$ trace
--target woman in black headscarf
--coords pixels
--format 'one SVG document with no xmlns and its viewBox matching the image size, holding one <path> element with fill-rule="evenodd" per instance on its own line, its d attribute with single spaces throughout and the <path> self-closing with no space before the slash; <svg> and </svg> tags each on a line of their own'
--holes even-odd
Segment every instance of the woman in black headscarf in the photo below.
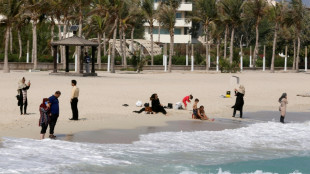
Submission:
<svg viewBox="0 0 310 174">
<path fill-rule="evenodd" d="M 167 113 L 163 106 L 161 105 L 157 94 L 153 94 L 150 98 L 150 99 L 152 103 L 152 111 L 157 113 L 160 112 L 164 114 L 165 116 Z"/>
<path fill-rule="evenodd" d="M 243 85 L 240 85 L 239 89 L 237 89 L 239 90 L 235 89 L 236 101 L 234 106 L 231 107 L 234 109 L 232 118 L 233 117 L 235 117 L 236 111 L 239 110 L 240 112 L 240 118 L 242 118 L 243 112 L 244 99 L 243 98 L 245 94 L 245 89 Z"/>
</svg>

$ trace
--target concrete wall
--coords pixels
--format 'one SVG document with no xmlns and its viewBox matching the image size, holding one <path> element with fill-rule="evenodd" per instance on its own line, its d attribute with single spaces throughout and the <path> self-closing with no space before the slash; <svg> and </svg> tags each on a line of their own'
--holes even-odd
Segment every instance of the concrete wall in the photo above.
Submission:
<svg viewBox="0 0 310 174">
<path fill-rule="evenodd" d="M 33 68 L 33 63 L 24 63 L 14 62 L 10 62 L 9 64 L 10 70 L 28 70 Z M 53 70 L 53 63 L 38 63 L 38 69 L 43 71 L 52 70 Z M 164 70 L 164 66 L 160 65 L 157 65 L 153 66 L 144 66 L 143 70 L 155 70 L 162 71 Z M 172 70 L 180 70 L 189 71 L 191 70 L 191 66 L 179 65 L 173 65 L 172 68 Z M 196 70 L 205 70 L 205 66 L 196 65 L 194 68 Z M 74 64 L 70 62 L 69 67 L 70 71 L 73 71 L 74 69 Z M 59 63 L 57 67 L 58 67 L 58 70 L 63 70 L 63 66 L 62 63 Z M 100 70 L 106 70 L 107 68 L 107 64 L 102 64 L 102 69 Z M 120 70 L 124 67 L 117 65 L 115 67 L 116 70 Z M 246 70 L 256 70 L 251 68 L 245 67 L 242 69 Z M 3 68 L 3 62 L 1 62 L 0 65 L 0 70 L 4 69 Z M 281 67 L 276 67 L 275 70 L 283 70 L 283 68 Z M 98 69 L 98 65 L 96 64 L 95 63 L 95 67 L 96 71 Z M 215 71 L 215 67 L 211 67 L 210 70 Z M 256 69 L 257 70 L 261 70 L 263 69 L 259 67 Z M 266 71 L 270 69 L 266 67 Z M 290 68 L 292 67 L 288 67 L 288 70 L 292 69 Z M 127 66 L 130 68 L 132 68 L 132 66 Z"/>
</svg>

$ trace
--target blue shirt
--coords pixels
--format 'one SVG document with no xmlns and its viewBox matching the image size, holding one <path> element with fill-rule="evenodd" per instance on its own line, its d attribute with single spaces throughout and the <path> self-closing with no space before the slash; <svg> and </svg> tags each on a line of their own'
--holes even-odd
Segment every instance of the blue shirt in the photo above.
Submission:
<svg viewBox="0 0 310 174">
<path fill-rule="evenodd" d="M 54 96 L 49 97 L 49 101 L 51 104 L 51 113 L 54 114 L 59 114 L 59 102 L 57 98 L 53 95 Z"/>
</svg>

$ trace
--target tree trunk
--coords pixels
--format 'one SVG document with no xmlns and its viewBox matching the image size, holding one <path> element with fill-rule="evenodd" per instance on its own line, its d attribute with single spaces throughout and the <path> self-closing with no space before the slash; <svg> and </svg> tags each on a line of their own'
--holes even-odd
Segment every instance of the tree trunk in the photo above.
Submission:
<svg viewBox="0 0 310 174">
<path fill-rule="evenodd" d="M 61 40 L 62 38 L 61 31 L 61 27 L 62 26 L 58 25 L 58 37 L 59 39 L 57 40 Z M 61 60 L 63 60 L 63 54 L 62 49 L 63 51 L 63 46 L 60 46 L 59 49 L 60 50 L 59 53 L 60 51 Z M 58 59 L 59 54 L 57 57 Z M 58 55 L 58 52 L 57 53 Z"/>
<path fill-rule="evenodd" d="M 5 40 L 5 50 L 4 63 L 3 72 L 5 73 L 9 73 L 10 71 L 8 61 L 8 51 L 9 43 L 10 31 L 10 27 L 6 27 Z"/>
<path fill-rule="evenodd" d="M 104 31 L 103 36 L 104 43 L 103 41 L 104 52 L 104 56 L 108 55 L 107 54 L 106 45 L 106 36 Z"/>
<path fill-rule="evenodd" d="M 151 66 L 155 65 L 154 64 L 154 60 L 153 47 L 154 43 L 153 36 L 153 24 L 152 22 L 150 26 L 151 40 Z"/>
<path fill-rule="evenodd" d="M 294 50 L 294 54 L 293 61 L 293 65 L 292 69 L 295 70 L 296 68 L 296 39 L 293 40 L 294 44 L 293 42 Z"/>
<path fill-rule="evenodd" d="M 256 61 L 258 53 L 259 41 L 259 28 L 258 30 L 259 18 L 258 21 L 256 24 L 256 41 L 254 50 L 253 61 L 253 66 L 255 69 L 256 65 Z"/>
<path fill-rule="evenodd" d="M 18 34 L 19 48 L 19 59 L 21 59 L 22 55 L 22 42 L 21 38 L 20 29 L 18 29 Z"/>
<path fill-rule="evenodd" d="M 160 24 L 159 23 L 158 34 L 158 43 L 160 43 L 160 37 L 161 33 L 160 35 L 161 30 L 160 32 L 161 28 Z"/>
<path fill-rule="evenodd" d="M 51 28 L 51 42 L 55 41 L 54 40 L 54 31 L 55 25 L 52 21 Z M 55 55 L 54 54 L 54 50 L 52 46 L 51 48 L 51 56 Z"/>
<path fill-rule="evenodd" d="M 205 34 L 206 49 L 206 69 L 208 72 L 209 68 L 209 58 L 208 60 L 209 54 L 209 50 L 208 35 L 208 25 L 206 25 L 205 28 L 205 32 L 206 36 Z"/>
<path fill-rule="evenodd" d="M 114 26 L 113 41 L 112 49 L 111 64 L 111 73 L 115 73 L 115 55 L 116 39 L 117 29 L 118 17 L 115 21 Z"/>
<path fill-rule="evenodd" d="M 101 49 L 102 45 L 101 42 L 102 44 L 101 39 L 101 35 L 102 34 L 98 33 L 98 40 L 99 46 L 98 45 L 97 61 L 99 71 L 101 68 Z"/>
<path fill-rule="evenodd" d="M 233 49 L 234 37 L 234 33 L 235 29 L 233 26 L 231 34 L 230 50 L 230 56 L 229 59 L 231 65 L 233 61 Z"/>
<path fill-rule="evenodd" d="M 299 31 L 297 36 L 298 38 L 297 37 L 298 41 L 297 49 L 296 62 L 296 72 L 299 72 L 299 64 L 300 54 L 299 56 L 300 52 L 300 36 Z"/>
<path fill-rule="evenodd" d="M 33 32 L 32 30 L 33 34 L 33 47 L 32 45 L 33 49 L 33 57 L 32 57 L 34 65 L 33 69 L 36 70 L 37 68 L 37 21 L 35 18 L 33 21 L 33 30 L 32 28 Z"/>
<path fill-rule="evenodd" d="M 173 49 L 174 45 L 174 28 L 173 28 L 171 29 L 170 30 L 170 45 L 169 58 L 169 62 L 168 71 L 171 72 L 172 72 L 172 58 L 174 47 Z"/>
<path fill-rule="evenodd" d="M 81 37 L 82 37 L 82 25 L 83 15 L 82 10 L 82 6 L 80 3 L 79 8 L 79 29 L 78 36 Z M 81 56 L 80 53 L 81 55 L 81 48 L 79 45 L 76 50 L 77 50 L 77 72 L 80 72 Z"/>
<path fill-rule="evenodd" d="M 135 28 L 133 27 L 131 31 L 131 51 L 133 55 L 134 52 L 134 32 Z"/>
<path fill-rule="evenodd" d="M 224 59 L 226 59 L 227 55 L 227 42 L 228 28 L 228 24 L 226 24 L 225 34 L 224 39 Z"/>
<path fill-rule="evenodd" d="M 120 24 L 119 27 L 119 40 L 120 40 L 119 44 L 121 52 L 120 50 L 120 56 L 122 59 L 121 60 L 121 64 L 124 65 L 124 56 L 123 41 L 123 33 L 122 35 L 123 30 Z"/>
<path fill-rule="evenodd" d="M 272 59 L 271 64 L 271 68 L 270 69 L 273 74 L 274 72 L 274 66 L 275 54 L 277 39 L 278 25 L 278 23 L 276 23 L 274 35 L 273 48 Z"/>
<path fill-rule="evenodd" d="M 124 51 L 123 49 L 124 64 L 124 68 L 128 69 L 127 68 L 127 57 L 126 53 L 127 49 L 126 40 L 126 34 L 124 28 L 122 29 L 123 39 L 123 47 Z"/>
<path fill-rule="evenodd" d="M 13 39 L 12 28 L 10 28 L 10 54 L 13 54 Z"/>
</svg>

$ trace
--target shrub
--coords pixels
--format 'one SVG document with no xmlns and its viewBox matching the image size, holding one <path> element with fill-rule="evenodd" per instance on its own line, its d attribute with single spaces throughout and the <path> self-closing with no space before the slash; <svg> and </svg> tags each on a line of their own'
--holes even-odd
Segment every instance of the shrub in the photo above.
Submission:
<svg viewBox="0 0 310 174">
<path fill-rule="evenodd" d="M 231 64 L 230 64 L 228 59 L 221 59 L 219 63 L 220 69 L 222 73 L 235 73 L 239 71 L 240 71 L 239 63 L 238 62 L 234 62 Z"/>
</svg>

